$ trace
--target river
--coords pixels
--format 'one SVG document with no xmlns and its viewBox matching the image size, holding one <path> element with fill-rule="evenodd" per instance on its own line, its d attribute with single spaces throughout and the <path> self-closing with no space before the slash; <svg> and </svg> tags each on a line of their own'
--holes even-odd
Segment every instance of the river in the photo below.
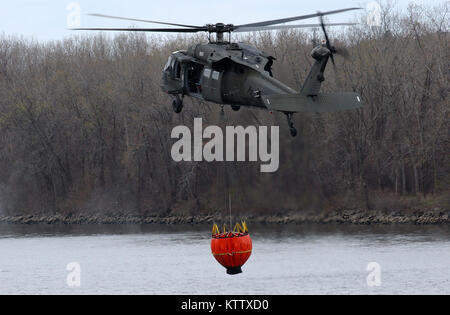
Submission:
<svg viewBox="0 0 450 315">
<path fill-rule="evenodd" d="M 0 294 L 246 294 L 450 294 L 450 228 L 446 226 L 416 226 L 412 225 L 372 226 L 328 225 L 250 226 L 253 243 L 253 252 L 241 275 L 229 276 L 210 254 L 210 226 L 182 226 L 172 227 L 155 225 L 141 226 L 0 225 Z"/>
</svg>

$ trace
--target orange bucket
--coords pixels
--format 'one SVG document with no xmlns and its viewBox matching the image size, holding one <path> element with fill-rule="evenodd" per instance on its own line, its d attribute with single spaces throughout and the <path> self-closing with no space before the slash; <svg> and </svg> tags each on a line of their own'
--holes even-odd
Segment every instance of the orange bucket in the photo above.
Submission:
<svg viewBox="0 0 450 315">
<path fill-rule="evenodd" d="M 250 257 L 252 252 L 252 241 L 247 229 L 245 222 L 243 222 L 242 227 L 238 224 L 236 226 L 233 232 L 226 232 L 226 228 L 224 228 L 224 232 L 220 234 L 216 224 L 214 225 L 211 246 L 212 254 L 219 263 L 227 269 L 227 273 L 231 275 L 242 273 L 241 267 L 245 264 Z"/>
</svg>

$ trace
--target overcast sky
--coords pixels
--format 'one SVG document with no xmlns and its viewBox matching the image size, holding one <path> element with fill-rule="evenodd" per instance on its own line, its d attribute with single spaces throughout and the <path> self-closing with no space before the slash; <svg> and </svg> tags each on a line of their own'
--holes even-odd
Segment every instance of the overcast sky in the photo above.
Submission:
<svg viewBox="0 0 450 315">
<path fill-rule="evenodd" d="M 77 6 L 81 7 L 81 27 L 126 27 L 132 26 L 150 27 L 158 25 L 114 20 L 85 16 L 86 13 L 98 13 L 136 18 L 200 25 L 219 22 L 238 24 L 243 24 L 263 20 L 294 16 L 313 13 L 319 10 L 324 11 L 357 6 L 365 8 L 372 1 L 346 0 L 339 1 L 331 0 L 312 1 L 292 0 L 172 0 L 83 0 L 76 1 L 65 0 L 16 0 L 12 1 L 2 1 L 0 13 L 0 33 L 20 35 L 42 41 L 60 39 L 75 32 L 68 30 L 68 16 L 75 13 Z M 432 5 L 441 4 L 449 0 L 396 0 L 396 8 L 405 8 L 409 2 L 420 4 L 426 3 Z M 355 13 L 346 13 L 329 17 L 330 22 L 340 22 L 347 21 L 353 17 Z M 314 23 L 318 20 L 300 21 L 307 23 Z M 71 2 L 78 5 L 69 6 Z"/>
</svg>

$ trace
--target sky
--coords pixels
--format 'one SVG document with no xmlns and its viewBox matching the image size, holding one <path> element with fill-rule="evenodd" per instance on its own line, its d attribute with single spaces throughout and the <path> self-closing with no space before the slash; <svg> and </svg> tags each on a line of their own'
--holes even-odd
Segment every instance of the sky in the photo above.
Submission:
<svg viewBox="0 0 450 315">
<path fill-rule="evenodd" d="M 158 25 L 145 23 L 103 19 L 97 17 L 85 16 L 89 13 L 95 13 L 186 24 L 203 25 L 209 23 L 223 22 L 237 25 L 260 21 L 294 16 L 350 7 L 361 7 L 366 8 L 368 3 L 374 1 L 350 0 L 323 0 L 319 1 L 287 0 L 182 0 L 47 0 L 16 0 L 12 1 L 2 0 L 0 10 L 0 34 L 24 36 L 26 38 L 42 41 L 59 40 L 76 32 L 67 29 L 71 26 L 77 26 L 77 16 L 80 16 L 80 27 L 158 27 Z M 449 0 L 394 0 L 397 8 L 404 9 L 411 2 L 420 4 L 439 5 Z M 355 12 L 329 16 L 329 22 L 347 22 L 355 17 Z M 318 21 L 313 19 L 299 22 L 314 23 Z"/>
</svg>

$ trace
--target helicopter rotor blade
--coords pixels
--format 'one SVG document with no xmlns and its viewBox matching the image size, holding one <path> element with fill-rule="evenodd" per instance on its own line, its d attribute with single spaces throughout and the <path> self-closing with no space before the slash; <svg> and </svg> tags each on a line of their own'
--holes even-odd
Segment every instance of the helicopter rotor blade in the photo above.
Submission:
<svg viewBox="0 0 450 315">
<path fill-rule="evenodd" d="M 328 35 L 326 29 L 323 17 L 322 15 L 319 15 L 320 19 L 320 26 L 324 34 L 326 42 L 327 47 L 330 49 L 331 47 Z"/>
<path fill-rule="evenodd" d="M 325 44 L 326 46 L 330 51 L 330 58 L 332 62 L 334 70 L 336 71 L 336 67 L 334 57 L 335 49 L 331 46 L 324 22 L 323 15 L 321 12 L 319 12 L 317 13 L 320 19 L 320 25 L 324 34 L 326 42 Z"/>
<path fill-rule="evenodd" d="M 136 21 L 141 22 L 158 24 L 174 26 L 182 27 L 195 28 L 203 28 L 203 26 L 197 26 L 180 24 L 164 22 L 147 20 L 140 19 L 130 18 L 115 16 L 106 15 L 94 13 L 91 13 L 86 15 L 97 17 L 115 19 L 131 21 Z"/>
<path fill-rule="evenodd" d="M 184 27 L 182 28 L 73 28 L 72 30 L 110 31 L 150 32 L 184 33 L 208 32 L 210 33 L 239 32 L 246 32 L 270 30 L 290 29 L 293 28 L 321 27 L 326 37 L 327 36 L 323 20 L 323 16 L 333 14 L 362 9 L 358 7 L 352 7 L 354 8 L 349 8 L 324 12 L 319 12 L 312 14 L 280 19 L 240 25 L 235 26 L 231 24 L 223 26 L 221 23 L 217 24 L 210 24 L 203 26 L 188 25 L 148 20 L 130 18 L 93 13 L 87 15 L 98 17 L 134 21 L 167 25 L 171 26 Z M 307 19 L 320 16 L 321 24 L 319 25 L 315 24 L 293 25 L 280 25 L 276 26 L 276 24 L 286 23 L 294 21 Z M 356 25 L 353 23 L 331 23 L 327 26 L 352 25 Z M 327 39 L 327 45 L 331 49 L 328 38 Z M 331 54 L 331 58 L 334 64 L 334 59 Z"/>
<path fill-rule="evenodd" d="M 329 49 L 330 53 L 330 57 L 335 75 L 335 80 L 338 87 L 341 88 L 342 84 L 339 78 L 337 69 L 334 57 L 334 54 L 338 54 L 343 56 L 346 60 L 349 56 L 348 50 L 344 48 L 337 48 L 331 45 L 328 34 L 326 28 L 327 24 L 324 23 L 323 13 L 318 12 L 319 16 L 320 24 L 322 30 L 324 34 L 325 40 L 325 46 Z"/>
<path fill-rule="evenodd" d="M 320 28 L 322 24 L 302 24 L 298 25 L 289 25 L 267 26 L 245 27 L 240 27 L 235 30 L 235 32 L 248 32 L 261 31 L 282 30 L 287 29 L 308 28 Z M 330 24 L 326 24 L 326 26 L 348 26 L 357 25 L 357 23 L 328 23 Z"/>
<path fill-rule="evenodd" d="M 355 8 L 349 8 L 318 13 L 288 18 L 280 19 L 265 21 L 254 23 L 240 25 L 236 26 L 235 30 L 236 29 L 243 27 L 250 27 L 267 26 L 290 22 L 299 20 L 308 19 L 320 16 L 335 14 L 348 11 L 363 9 L 358 7 L 353 7 Z"/>
<path fill-rule="evenodd" d="M 208 31 L 207 30 L 206 28 L 199 29 L 201 28 L 192 29 L 186 28 L 73 28 L 70 30 L 79 30 L 84 31 L 82 30 L 95 31 L 113 31 L 134 32 L 154 32 L 175 33 L 195 33 L 204 31 Z"/>
<path fill-rule="evenodd" d="M 340 48 L 335 48 L 335 54 L 342 56 L 344 59 L 348 59 L 350 58 L 350 54 L 348 50 L 349 49 L 347 49 L 343 47 L 338 47 Z"/>
</svg>

